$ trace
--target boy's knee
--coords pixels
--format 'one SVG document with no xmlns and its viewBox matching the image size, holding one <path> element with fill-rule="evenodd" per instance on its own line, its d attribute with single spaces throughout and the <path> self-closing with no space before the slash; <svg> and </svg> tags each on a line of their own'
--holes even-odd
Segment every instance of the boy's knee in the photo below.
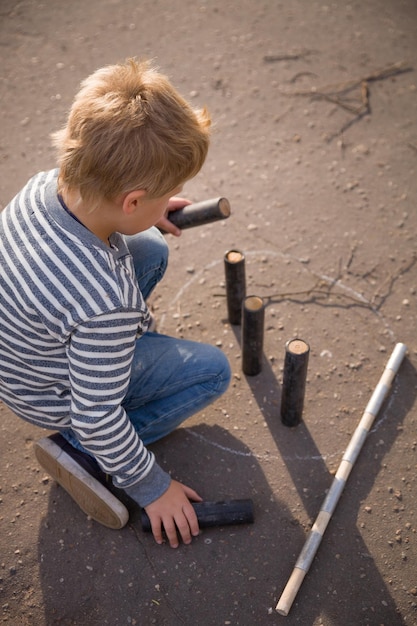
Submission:
<svg viewBox="0 0 417 626">
<path fill-rule="evenodd" d="M 126 237 L 127 245 L 132 256 L 136 274 L 142 290 L 151 289 L 161 280 L 168 266 L 169 248 L 165 239 L 157 228 L 153 227 L 146 231 L 130 237 Z M 147 276 L 150 272 L 154 273 L 155 278 L 150 287 L 147 283 L 148 279 L 146 279 L 145 284 L 141 284 L 142 277 Z"/>
<path fill-rule="evenodd" d="M 155 251 L 159 254 L 161 261 L 161 266 L 165 270 L 168 264 L 169 250 L 169 246 L 164 236 L 156 229 L 159 236 L 155 244 Z"/>
<path fill-rule="evenodd" d="M 229 386 L 231 379 L 231 369 L 229 361 L 224 353 L 218 348 L 216 348 L 217 354 L 218 369 L 219 391 L 219 395 L 225 392 Z"/>
<path fill-rule="evenodd" d="M 149 239 L 151 245 L 155 251 L 157 250 L 160 252 L 161 256 L 168 257 L 169 247 L 166 239 L 163 234 L 159 230 L 159 229 L 155 227 L 151 227 L 147 232 Z"/>
</svg>

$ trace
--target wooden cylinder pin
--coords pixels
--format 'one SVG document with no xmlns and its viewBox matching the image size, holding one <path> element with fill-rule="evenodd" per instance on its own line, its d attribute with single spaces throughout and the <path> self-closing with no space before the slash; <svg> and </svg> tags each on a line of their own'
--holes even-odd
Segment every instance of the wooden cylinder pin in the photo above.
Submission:
<svg viewBox="0 0 417 626">
<path fill-rule="evenodd" d="M 240 500 L 234 500 L 210 502 L 197 502 L 192 504 L 198 520 L 200 528 L 204 528 L 216 526 L 245 524 L 254 522 L 254 511 L 252 499 L 242 499 Z M 152 529 L 149 518 L 144 509 L 141 513 L 141 523 L 143 531 L 148 532 Z"/>
<path fill-rule="evenodd" d="M 283 424 L 290 427 L 296 426 L 301 422 L 304 402 L 308 363 L 310 348 L 308 344 L 302 339 L 295 338 L 288 341 L 285 346 L 285 355 L 281 403 L 281 419 Z"/>
<path fill-rule="evenodd" d="M 242 303 L 246 294 L 245 259 L 244 254 L 237 250 L 231 250 L 225 253 L 224 260 L 226 288 L 228 319 L 231 325 L 241 325 Z"/>
<path fill-rule="evenodd" d="M 225 198 L 221 197 L 219 198 L 211 199 L 188 205 L 179 210 L 171 211 L 168 215 L 169 220 L 180 229 L 187 229 L 192 227 L 204 225 L 209 223 L 228 218 L 231 213 L 230 202 Z"/>
<path fill-rule="evenodd" d="M 263 346 L 264 328 L 265 307 L 263 299 L 257 296 L 248 296 L 243 300 L 242 307 L 242 369 L 245 374 L 251 376 L 259 374 L 262 369 Z"/>
</svg>

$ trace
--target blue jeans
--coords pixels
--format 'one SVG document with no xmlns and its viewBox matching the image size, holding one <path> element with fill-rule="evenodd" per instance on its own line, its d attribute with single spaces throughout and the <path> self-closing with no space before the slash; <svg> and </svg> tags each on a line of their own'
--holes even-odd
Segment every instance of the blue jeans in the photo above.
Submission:
<svg viewBox="0 0 417 626">
<path fill-rule="evenodd" d="M 152 332 L 147 332 L 137 340 L 132 366 L 131 378 L 127 393 L 122 404 L 128 416 L 145 445 L 152 443 L 169 434 L 186 419 L 204 408 L 226 391 L 230 381 L 230 366 L 224 353 L 216 347 L 202 343 L 175 338 Z M 126 238 L 134 263 L 140 290 L 146 300 L 165 273 L 168 260 L 168 247 L 165 239 L 155 227 L 144 232 Z M 61 434 L 77 449 L 87 452 L 78 441 L 72 430 L 68 429 Z"/>
</svg>

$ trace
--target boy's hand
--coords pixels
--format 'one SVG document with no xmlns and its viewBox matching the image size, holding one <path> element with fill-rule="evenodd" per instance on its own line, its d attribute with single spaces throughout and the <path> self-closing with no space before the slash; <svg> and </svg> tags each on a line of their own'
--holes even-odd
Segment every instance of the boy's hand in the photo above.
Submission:
<svg viewBox="0 0 417 626">
<path fill-rule="evenodd" d="M 192 203 L 187 199 L 179 197 L 174 197 L 169 200 L 167 210 L 165 216 L 160 219 L 155 225 L 159 228 L 166 233 L 169 233 L 175 236 L 180 236 L 182 231 L 169 220 L 168 215 L 172 211 L 178 210 Z"/>
<path fill-rule="evenodd" d="M 177 548 L 179 544 L 177 531 L 179 532 L 182 539 L 185 544 L 191 543 L 192 537 L 199 535 L 199 527 L 197 517 L 190 501 L 202 501 L 202 498 L 192 489 L 184 485 L 177 481 L 172 480 L 168 490 L 159 498 L 145 508 L 151 523 L 152 532 L 156 542 L 159 544 L 163 544 L 162 525 L 171 547 Z"/>
</svg>

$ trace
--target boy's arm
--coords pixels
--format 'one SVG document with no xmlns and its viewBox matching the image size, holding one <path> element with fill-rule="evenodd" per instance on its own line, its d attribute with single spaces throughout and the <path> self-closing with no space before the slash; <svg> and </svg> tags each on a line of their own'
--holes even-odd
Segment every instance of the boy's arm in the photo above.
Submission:
<svg viewBox="0 0 417 626">
<path fill-rule="evenodd" d="M 152 529 L 156 542 L 162 543 L 162 526 L 172 547 L 178 547 L 177 527 L 184 542 L 188 544 L 193 536 L 199 533 L 198 521 L 189 499 L 200 501 L 200 497 L 194 490 L 174 480 L 156 463 L 154 455 L 143 444 L 122 406 L 130 379 L 131 365 L 137 339 L 138 312 L 118 312 L 97 317 L 76 328 L 72 335 L 68 350 L 72 396 L 71 409 L 71 425 L 83 447 L 93 454 L 104 471 L 112 476 L 116 485 L 120 487 L 142 507 L 146 509 L 151 521 Z"/>
<path fill-rule="evenodd" d="M 136 432 L 122 405 L 129 383 L 138 325 L 138 313 L 123 311 L 99 316 L 75 328 L 68 345 L 68 356 L 71 396 L 70 418 L 71 426 L 83 447 L 93 454 L 104 471 L 112 476 L 116 485 L 127 491 L 135 485 L 135 499 L 142 508 L 161 496 L 169 487 L 171 480 L 168 474 L 157 465 L 153 454 L 146 448 Z"/>
</svg>

